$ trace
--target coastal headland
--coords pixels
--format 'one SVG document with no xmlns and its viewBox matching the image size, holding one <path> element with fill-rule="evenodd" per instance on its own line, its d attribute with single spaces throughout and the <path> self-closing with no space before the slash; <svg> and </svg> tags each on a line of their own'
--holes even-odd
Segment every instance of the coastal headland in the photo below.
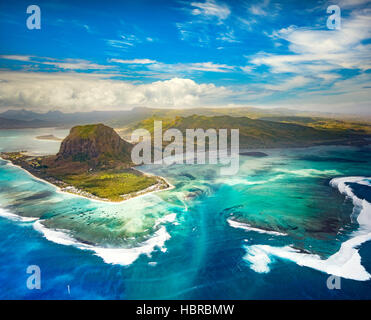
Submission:
<svg viewBox="0 0 371 320">
<path fill-rule="evenodd" d="M 62 142 L 59 152 L 52 156 L 31 156 L 23 152 L 13 152 L 1 153 L 1 157 L 22 168 L 34 176 L 57 186 L 61 191 L 100 201 L 120 202 L 147 193 L 167 189 L 172 186 L 164 178 L 147 174 L 133 168 L 134 164 L 131 161 L 130 155 L 133 145 L 124 140 L 111 128 L 102 124 L 88 125 L 72 127 L 69 135 Z"/>
</svg>

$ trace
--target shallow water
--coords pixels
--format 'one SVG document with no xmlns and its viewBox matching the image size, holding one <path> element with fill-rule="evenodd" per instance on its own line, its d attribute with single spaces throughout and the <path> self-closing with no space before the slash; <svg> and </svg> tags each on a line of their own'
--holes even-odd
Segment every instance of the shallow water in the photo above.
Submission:
<svg viewBox="0 0 371 320">
<path fill-rule="evenodd" d="M 337 185 L 330 185 L 331 180 L 338 177 L 370 177 L 371 148 L 324 146 L 320 147 L 284 150 L 264 150 L 270 156 L 263 158 L 240 156 L 240 170 L 237 176 L 219 176 L 219 166 L 205 165 L 175 165 L 168 167 L 141 167 L 146 171 L 166 177 L 176 187 L 171 190 L 148 195 L 119 204 L 99 203 L 67 194 L 57 193 L 54 187 L 34 179 L 23 171 L 0 160 L 0 298 L 25 299 L 212 299 L 260 299 L 264 298 L 331 299 L 371 299 L 371 281 L 365 279 L 371 270 L 371 241 L 364 241 L 355 249 L 343 250 L 342 244 L 366 237 L 369 231 L 367 220 L 371 190 L 367 180 L 363 179 L 346 183 L 362 203 L 358 204 L 341 192 Z M 46 154 L 55 153 L 59 146 L 59 142 L 35 140 L 34 136 L 50 134 L 60 137 L 67 134 L 46 129 L 0 131 L 0 151 L 27 150 L 32 153 Z M 42 273 L 42 290 L 27 290 L 27 265 L 39 265 Z M 342 290 L 329 290 L 326 285 L 329 274 L 342 271 Z M 36 218 L 41 220 L 22 219 L 18 216 Z"/>
</svg>

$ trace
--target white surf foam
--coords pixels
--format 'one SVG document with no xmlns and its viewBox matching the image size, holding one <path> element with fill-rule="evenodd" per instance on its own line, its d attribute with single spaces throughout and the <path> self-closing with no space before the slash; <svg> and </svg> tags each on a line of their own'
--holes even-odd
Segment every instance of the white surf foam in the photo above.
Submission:
<svg viewBox="0 0 371 320">
<path fill-rule="evenodd" d="M 332 176 L 341 174 L 339 171 L 335 170 L 327 170 L 307 169 L 289 170 L 287 169 L 275 169 L 275 171 L 295 175 L 301 177 L 315 177 L 324 175 L 328 175 Z"/>
<path fill-rule="evenodd" d="M 38 218 L 32 217 L 24 217 L 13 213 L 8 210 L 4 209 L 0 207 L 0 216 L 14 221 L 18 221 L 27 222 L 34 221 L 38 220 Z"/>
<path fill-rule="evenodd" d="M 251 180 L 250 181 L 248 177 L 237 177 L 225 178 L 221 179 L 216 179 L 216 183 L 219 183 L 228 185 L 232 186 L 239 185 L 257 185 L 266 184 L 284 178 L 284 174 L 279 174 L 271 178 L 263 180 Z"/>
<path fill-rule="evenodd" d="M 321 259 L 319 255 L 303 253 L 289 246 L 281 247 L 274 247 L 267 245 L 260 245 L 244 246 L 247 252 L 244 258 L 250 265 L 252 269 L 258 272 L 269 272 L 270 255 L 289 260 L 294 262 L 301 266 L 305 266 L 330 274 L 345 278 L 362 281 L 371 280 L 371 274 L 361 265 L 361 257 L 358 251 L 359 246 L 365 242 L 371 240 L 371 204 L 364 200 L 362 200 L 355 196 L 352 190 L 346 183 L 349 182 L 359 183 L 369 179 L 364 177 L 346 177 L 344 178 L 335 178 L 330 181 L 330 185 L 337 188 L 343 194 L 352 199 L 354 205 L 354 209 L 358 212 L 357 222 L 359 223 L 359 229 L 351 234 L 350 239 L 341 244 L 340 250 L 327 259 Z"/>
<path fill-rule="evenodd" d="M 367 202 L 367 201 L 363 199 L 359 199 L 352 191 L 351 187 L 347 186 L 346 183 L 355 183 L 364 185 L 368 185 L 369 179 L 371 178 L 361 177 L 345 177 L 341 178 L 335 178 L 330 181 L 330 185 L 338 189 L 344 195 L 352 200 L 354 207 L 353 212 L 359 212 L 357 219 L 361 229 L 371 232 L 371 204 Z"/>
<path fill-rule="evenodd" d="M 286 236 L 287 234 L 275 231 L 266 230 L 253 227 L 252 228 L 249 224 L 236 221 L 229 218 L 227 221 L 230 226 L 234 228 L 238 228 L 243 229 L 248 231 L 252 231 L 260 233 L 269 234 L 279 236 Z"/>
<path fill-rule="evenodd" d="M 161 224 L 166 223 L 174 223 L 176 218 L 176 213 L 171 213 L 173 214 L 169 214 L 161 218 L 157 219 L 156 224 L 155 222 L 154 228 Z"/>
<path fill-rule="evenodd" d="M 271 262 L 269 255 L 260 248 L 256 246 L 247 246 L 245 247 L 248 252 L 243 258 L 246 261 L 250 264 L 251 269 L 259 273 L 268 273 L 270 270 L 269 265 Z"/>
<path fill-rule="evenodd" d="M 170 239 L 170 235 L 167 232 L 165 227 L 163 226 L 158 229 L 151 238 L 142 243 L 138 247 L 128 248 L 109 248 L 90 245 L 79 242 L 69 235 L 68 230 L 58 229 L 50 229 L 44 226 L 40 220 L 34 223 L 34 229 L 42 233 L 47 240 L 63 245 L 68 245 L 76 247 L 82 250 L 86 250 L 93 251 L 98 256 L 102 258 L 106 263 L 113 264 L 118 264 L 126 266 L 132 264 L 140 255 L 145 254 L 148 256 L 158 247 L 162 252 L 166 252 L 166 248 L 164 246 L 165 242 Z"/>
</svg>

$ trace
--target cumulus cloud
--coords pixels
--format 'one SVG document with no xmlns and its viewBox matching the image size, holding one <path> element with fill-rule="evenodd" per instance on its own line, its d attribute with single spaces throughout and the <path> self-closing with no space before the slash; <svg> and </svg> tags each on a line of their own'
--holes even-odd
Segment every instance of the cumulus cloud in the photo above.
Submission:
<svg viewBox="0 0 371 320">
<path fill-rule="evenodd" d="M 212 104 L 220 104 L 223 99 L 232 94 L 226 87 L 218 87 L 213 84 L 199 84 L 192 80 L 188 79 L 174 78 L 170 80 L 153 82 L 146 84 L 135 84 L 130 82 L 108 79 L 109 75 L 65 73 L 51 73 L 7 72 L 1 71 L 0 76 L 0 108 L 4 109 L 13 108 L 24 108 L 43 111 L 53 109 L 58 109 L 65 112 L 98 110 L 130 109 L 137 106 L 177 108 L 182 108 L 198 106 L 206 106 Z"/>
</svg>

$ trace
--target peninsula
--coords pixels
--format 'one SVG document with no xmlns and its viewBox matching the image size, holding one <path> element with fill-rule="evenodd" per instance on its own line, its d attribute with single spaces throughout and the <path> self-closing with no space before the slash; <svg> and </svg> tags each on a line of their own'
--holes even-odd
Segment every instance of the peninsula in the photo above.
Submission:
<svg viewBox="0 0 371 320">
<path fill-rule="evenodd" d="M 75 194 L 92 199 L 105 201 L 120 202 L 145 193 L 166 189 L 170 186 L 163 178 L 146 174 L 134 169 L 131 160 L 131 152 L 133 145 L 123 139 L 111 128 L 102 124 L 94 124 L 92 125 L 76 126 L 71 129 L 69 134 L 62 142 L 59 152 L 52 156 L 30 156 L 22 152 L 1 153 L 1 157 L 24 169 L 33 175 L 55 185 L 63 191 Z"/>
</svg>

